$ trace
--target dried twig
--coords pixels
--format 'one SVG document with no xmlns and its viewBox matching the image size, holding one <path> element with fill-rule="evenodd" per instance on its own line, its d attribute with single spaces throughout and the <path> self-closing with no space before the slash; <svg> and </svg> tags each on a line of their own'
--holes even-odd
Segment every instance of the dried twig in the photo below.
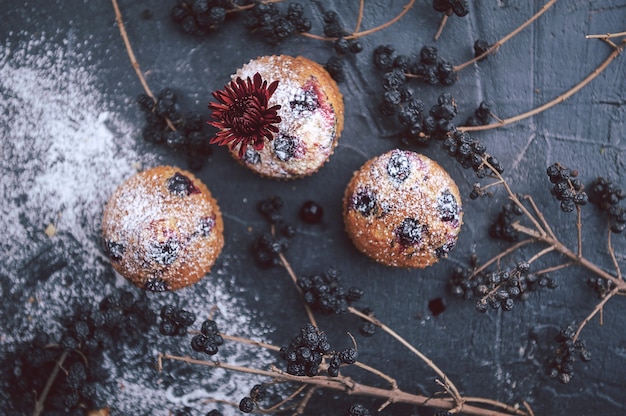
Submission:
<svg viewBox="0 0 626 416">
<path fill-rule="evenodd" d="M 517 28 L 499 40 L 495 43 L 482 54 L 462 64 L 455 66 L 454 68 L 457 72 L 474 63 L 482 59 L 488 55 L 494 53 L 505 43 L 516 35 L 533 22 L 543 14 L 556 3 L 557 0 L 550 0 L 536 13 L 529 19 Z"/>
<path fill-rule="evenodd" d="M 611 54 L 593 71 L 581 81 L 569 90 L 550 101 L 540 106 L 519 115 L 501 120 L 500 122 L 476 126 L 461 126 L 457 128 L 462 131 L 479 131 L 488 130 L 504 126 L 536 115 L 566 100 L 585 86 L 605 70 L 611 63 L 615 59 L 620 55 L 626 45 L 626 38 L 618 45 L 612 44 L 613 50 Z"/>
</svg>

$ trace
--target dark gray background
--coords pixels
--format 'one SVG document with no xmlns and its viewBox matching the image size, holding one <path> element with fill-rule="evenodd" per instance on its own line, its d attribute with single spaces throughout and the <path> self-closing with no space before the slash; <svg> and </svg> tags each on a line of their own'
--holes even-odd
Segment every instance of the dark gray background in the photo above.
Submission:
<svg viewBox="0 0 626 416">
<path fill-rule="evenodd" d="M 418 0 L 408 14 L 392 27 L 362 39 L 364 52 L 346 60 L 347 79 L 339 85 L 346 101 L 345 130 L 329 163 L 311 177 L 291 182 L 277 182 L 261 178 L 235 163 L 224 149 L 217 149 L 198 175 L 208 185 L 224 212 L 226 245 L 218 264 L 226 258 L 242 296 L 259 318 L 275 329 L 270 342 L 284 346 L 306 321 L 306 315 L 286 273 L 282 269 L 259 270 L 246 252 L 253 235 L 267 227 L 254 208 L 256 201 L 276 193 L 285 200 L 284 214 L 300 230 L 286 254 L 297 273 L 315 273 L 334 265 L 342 271 L 347 285 L 358 285 L 366 291 L 362 304 L 372 305 L 377 317 L 401 334 L 439 365 L 466 395 L 487 397 L 512 403 L 526 400 L 538 415 L 620 415 L 626 410 L 626 303 L 619 297 L 610 301 L 604 312 L 604 327 L 595 318 L 582 334 L 595 358 L 588 364 L 577 362 L 573 381 L 566 386 L 546 377 L 544 363 L 555 343 L 551 340 L 559 328 L 574 320 L 580 321 L 592 310 L 598 298 L 585 284 L 587 272 L 575 268 L 554 275 L 560 284 L 556 290 L 533 293 L 528 301 L 508 313 L 490 311 L 486 316 L 475 312 L 473 303 L 451 298 L 446 287 L 452 266 L 465 263 L 474 251 L 483 261 L 507 246 L 488 237 L 487 228 L 507 196 L 501 188 L 491 199 L 470 200 L 467 196 L 476 179 L 471 171 L 462 169 L 435 144 L 420 150 L 446 168 L 458 184 L 464 199 L 465 221 L 457 246 L 448 259 L 425 270 L 395 270 L 375 264 L 354 249 L 343 229 L 341 210 L 343 191 L 354 170 L 369 158 L 399 145 L 391 136 L 397 128 L 376 111 L 382 91 L 380 74 L 372 64 L 372 50 L 379 44 L 391 43 L 400 54 L 416 54 L 424 44 L 437 46 L 444 57 L 457 65 L 473 56 L 472 45 L 478 37 L 493 43 L 540 9 L 543 1 L 472 1 L 468 17 L 451 17 L 439 41 L 432 41 L 440 19 L 428 1 Z M 524 112 L 554 98 L 585 77 L 610 54 L 610 48 L 597 40 L 586 40 L 583 35 L 624 31 L 626 4 L 623 0 L 603 1 L 562 1 L 485 61 L 461 71 L 457 84 L 447 88 L 414 83 L 417 95 L 430 107 L 442 91 L 452 92 L 459 106 L 459 125 L 483 99 L 492 102 L 495 113 L 504 118 Z M 625 59 L 622 55 L 598 78 L 567 101 L 535 117 L 503 128 L 475 134 L 505 166 L 505 177 L 515 191 L 533 195 L 558 234 L 575 247 L 575 216 L 561 214 L 550 194 L 545 168 L 555 161 L 579 170 L 585 184 L 598 175 L 608 176 L 625 187 Z M 209 37 L 195 38 L 181 34 L 167 16 L 173 1 L 121 1 L 121 6 L 132 46 L 154 92 L 169 85 L 178 93 L 182 108 L 206 113 L 211 91 L 222 87 L 236 68 L 251 59 L 264 54 L 304 55 L 323 64 L 332 53 L 329 43 L 298 37 L 273 48 L 247 34 L 237 18 Z M 145 123 L 133 100 L 142 90 L 123 46 L 109 1 L 67 1 L 1 2 L 1 42 L 45 30 L 76 41 L 89 39 L 92 67 L 110 110 L 124 114 L 138 129 Z M 438 391 L 432 372 L 382 332 L 371 338 L 358 337 L 360 360 L 377 367 L 396 378 L 403 389 L 428 394 Z M 585 254 L 610 271 L 604 223 L 594 207 L 584 208 Z M 313 23 L 313 33 L 321 33 L 320 3 L 339 11 L 347 28 L 354 26 L 358 1 L 302 2 Z M 365 1 L 364 30 L 382 23 L 399 13 L 404 1 Z M 319 317 L 320 324 L 339 345 L 349 344 L 344 331 L 356 332 L 357 319 L 349 317 Z M 321 225 L 305 225 L 297 219 L 298 208 L 308 198 L 322 204 L 326 212 Z M 136 147 L 158 155 L 158 162 L 185 166 L 185 157 L 143 143 L 138 133 Z M 315 397 L 307 414 L 342 414 L 345 405 Z M 434 318 L 428 310 L 428 300 L 443 296 L 448 303 L 445 312 Z M 430 415 L 433 411 L 391 405 L 385 413 Z M 613 238 L 617 256 L 623 268 L 626 246 L 622 235 Z M 362 400 L 374 410 L 381 401 Z M 332 391 L 324 396 L 345 404 Z M 536 246 L 522 253 L 528 257 L 540 249 Z M 558 264 L 558 256 L 543 265 Z M 152 17 L 141 16 L 148 9 Z"/>
</svg>

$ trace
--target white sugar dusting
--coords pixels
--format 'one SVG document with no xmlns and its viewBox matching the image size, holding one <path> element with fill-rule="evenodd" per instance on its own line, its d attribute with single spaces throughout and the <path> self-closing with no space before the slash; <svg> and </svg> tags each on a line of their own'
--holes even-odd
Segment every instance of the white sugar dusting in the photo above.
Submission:
<svg viewBox="0 0 626 416">
<path fill-rule="evenodd" d="M 56 340 L 62 331 L 59 319 L 69 314 L 73 304 L 95 305 L 116 286 L 137 294 L 141 292 L 121 278 L 112 278 L 112 270 L 101 246 L 100 223 L 105 203 L 116 187 L 141 168 L 159 163 L 151 156 L 138 153 L 135 147 L 141 126 L 130 125 L 124 118 L 125 109 L 112 110 L 105 106 L 106 98 L 93 86 L 97 80 L 89 52 L 89 39 L 77 46 L 69 46 L 71 42 L 56 43 L 50 40 L 64 35 L 13 33 L 0 46 L 0 166 L 2 173 L 0 211 L 0 224 L 3 234 L 0 244 L 4 260 L 0 263 L 0 296 L 7 299 L 0 308 L 4 317 L 0 322 L 0 346 L 5 347 L 30 340 L 34 331 L 44 328 Z M 198 372 L 199 383 L 168 390 L 159 381 L 168 374 L 155 372 L 157 352 L 190 354 L 189 341 L 165 339 L 154 328 L 152 333 L 138 336 L 150 336 L 154 351 L 152 357 L 131 357 L 130 362 L 142 364 L 129 366 L 127 362 L 110 362 L 112 379 L 121 387 L 111 398 L 112 414 L 136 414 L 169 415 L 186 403 L 193 403 L 204 413 L 211 408 L 202 401 L 209 398 L 236 400 L 246 395 L 254 381 L 249 376 L 199 368 Z M 260 325 L 233 292 L 233 279 L 227 263 L 234 260 L 223 255 L 214 277 L 208 276 L 200 287 L 171 294 L 168 301 L 157 294 L 149 295 L 156 303 L 163 304 L 169 301 L 192 310 L 203 320 L 213 307 L 217 307 L 216 319 L 226 332 L 261 340 L 270 329 Z M 235 363 L 253 361 L 258 366 L 266 366 L 273 361 L 267 353 L 228 343 L 220 349 L 219 360 Z M 226 406 L 224 414 L 238 414 L 236 410 Z M 178 349 L 162 350 L 174 344 Z"/>
</svg>

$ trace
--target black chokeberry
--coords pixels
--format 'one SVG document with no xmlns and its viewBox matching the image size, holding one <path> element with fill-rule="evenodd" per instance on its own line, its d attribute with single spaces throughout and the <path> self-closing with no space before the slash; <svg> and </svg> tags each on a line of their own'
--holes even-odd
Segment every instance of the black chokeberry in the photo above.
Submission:
<svg viewBox="0 0 626 416">
<path fill-rule="evenodd" d="M 240 401 L 239 405 L 239 409 L 244 413 L 250 413 L 254 410 L 255 406 L 255 404 L 251 397 L 245 397 Z"/>
<path fill-rule="evenodd" d="M 304 202 L 301 208 L 299 213 L 302 220 L 307 223 L 314 224 L 318 223 L 322 220 L 324 212 L 323 207 L 314 201 L 309 200 Z"/>
</svg>

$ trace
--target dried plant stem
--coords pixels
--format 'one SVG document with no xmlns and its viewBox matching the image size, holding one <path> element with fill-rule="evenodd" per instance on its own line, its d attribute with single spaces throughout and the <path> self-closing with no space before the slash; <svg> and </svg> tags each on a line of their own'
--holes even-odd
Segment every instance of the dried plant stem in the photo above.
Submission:
<svg viewBox="0 0 626 416">
<path fill-rule="evenodd" d="M 480 55 L 464 63 L 459 65 L 454 68 L 457 72 L 487 56 L 488 55 L 496 52 L 499 48 L 501 46 L 520 32 L 532 23 L 543 14 L 556 3 L 557 0 L 550 0 L 536 13 L 529 19 L 517 28 L 499 40 L 495 43 L 486 51 Z"/>
<path fill-rule="evenodd" d="M 236 336 L 220 333 L 223 339 L 231 341 L 258 347 L 267 349 L 273 351 L 277 352 L 281 349 L 274 345 L 242 337 Z"/>
<path fill-rule="evenodd" d="M 457 128 L 462 131 L 479 131 L 488 130 L 501 127 L 536 115 L 566 100 L 585 86 L 594 79 L 608 67 L 612 61 L 620 55 L 626 45 L 626 39 L 624 39 L 619 46 L 612 43 L 613 50 L 611 54 L 592 72 L 580 82 L 570 89 L 552 100 L 540 106 L 519 115 L 501 120 L 500 122 L 479 126 L 461 126 Z"/>
<path fill-rule="evenodd" d="M 626 31 L 623 32 L 613 33 L 600 34 L 592 35 L 586 35 L 585 38 L 590 39 L 607 39 L 617 37 L 621 37 L 626 36 Z"/>
<path fill-rule="evenodd" d="M 142 71 L 133 51 L 132 47 L 127 34 L 120 9 L 116 0 L 111 0 L 115 13 L 116 21 L 128 55 L 131 63 L 146 94 L 156 103 L 156 99 L 146 81 Z M 177 130 L 169 118 L 165 117 L 167 125 L 173 132 Z"/>
<path fill-rule="evenodd" d="M 577 263 L 571 262 L 562 263 L 562 264 L 550 267 L 536 271 L 535 273 L 539 275 L 545 275 L 545 274 L 557 271 L 571 266 Z"/>
<path fill-rule="evenodd" d="M 408 393 L 399 389 L 392 390 L 361 384 L 346 376 L 331 377 L 323 376 L 295 376 L 273 367 L 269 371 L 214 361 L 207 361 L 194 359 L 187 356 L 179 356 L 167 354 L 159 354 L 159 364 L 164 360 L 170 360 L 239 372 L 264 376 L 272 379 L 291 382 L 342 391 L 351 395 L 360 395 L 387 399 L 394 403 L 401 403 L 445 409 L 452 409 L 456 404 L 453 400 L 427 397 L 422 395 Z M 530 416 L 527 412 L 489 400 L 479 402 L 475 399 L 474 403 L 482 403 L 505 409 L 507 413 L 466 404 L 463 405 L 463 413 L 468 415 L 491 416 Z"/>
<path fill-rule="evenodd" d="M 62 367 L 69 353 L 68 351 L 63 351 L 61 355 L 57 361 L 53 369 L 48 378 L 43 390 L 36 403 L 33 411 L 32 416 L 39 416 L 44 409 L 44 403 L 57 376 L 59 371 Z"/>
<path fill-rule="evenodd" d="M 393 330 L 372 316 L 364 314 L 353 307 L 349 307 L 348 311 L 353 314 L 374 324 L 379 327 L 399 342 L 431 368 L 443 381 L 450 390 L 450 392 L 457 405 L 462 405 L 463 399 L 455 385 L 451 382 L 447 376 L 432 360 L 427 357 L 411 344 Z"/>
<path fill-rule="evenodd" d="M 622 275 L 620 266 L 615 255 L 615 252 L 612 246 L 612 233 L 610 228 L 610 226 L 608 230 L 607 243 L 608 251 L 610 255 L 616 271 L 617 278 L 622 281 Z"/>
<path fill-rule="evenodd" d="M 312 397 L 314 393 L 317 389 L 315 386 L 309 386 L 308 390 L 306 391 L 305 395 L 296 409 L 294 416 L 304 414 L 305 409 Z"/>
<path fill-rule="evenodd" d="M 345 36 L 346 39 L 353 39 L 366 36 L 382 30 L 387 28 L 391 26 L 401 19 L 413 6 L 416 0 L 410 0 L 403 8 L 401 12 L 396 16 L 390 20 L 385 23 L 370 29 L 354 33 L 348 36 Z M 329 41 L 333 41 L 338 38 L 332 37 L 328 37 L 305 32 L 300 35 L 310 38 L 318 40 Z"/>
<path fill-rule="evenodd" d="M 309 386 L 305 384 L 302 384 L 292 393 L 290 395 L 279 402 L 273 405 L 268 408 L 260 409 L 265 413 L 270 413 L 278 410 L 287 403 L 291 401 L 295 398 L 303 391 Z"/>
<path fill-rule="evenodd" d="M 578 327 L 572 339 L 573 342 L 576 342 L 580 335 L 583 329 L 590 320 L 599 312 L 601 312 L 604 306 L 612 297 L 618 293 L 620 287 L 615 287 L 611 292 L 607 293 L 604 297 L 596 306 L 593 310 L 581 323 Z"/>
<path fill-rule="evenodd" d="M 303 294 L 301 289 L 297 283 L 297 277 L 283 253 L 279 253 L 279 258 L 283 266 L 291 278 L 296 288 L 302 297 Z M 310 322 L 318 329 L 318 326 L 315 318 L 308 304 L 304 302 L 303 304 Z"/>
<path fill-rule="evenodd" d="M 576 253 L 572 251 L 558 240 L 552 238 L 546 235 L 542 235 L 537 231 L 522 225 L 518 222 L 513 224 L 513 227 L 518 231 L 534 238 L 550 246 L 554 247 L 555 250 L 564 255 L 583 267 L 591 271 L 597 275 L 609 281 L 613 282 L 619 291 L 626 291 L 626 281 L 619 279 L 611 274 L 602 269 L 594 263 L 583 257 L 579 257 Z"/>
<path fill-rule="evenodd" d="M 530 239 L 523 240 L 519 242 L 514 245 L 509 247 L 496 255 L 486 262 L 479 267 L 473 270 L 472 274 L 470 275 L 470 279 L 478 275 L 493 263 L 497 262 L 508 255 L 514 252 L 525 245 L 532 243 L 536 241 L 534 238 L 528 238 Z"/>
<path fill-rule="evenodd" d="M 434 36 L 434 40 L 437 41 L 441 35 L 446 24 L 448 19 L 448 15 L 444 13 L 437 30 Z"/>
<path fill-rule="evenodd" d="M 524 198 L 525 199 L 529 202 L 535 213 L 541 222 L 545 231 L 552 237 L 556 239 L 556 236 L 552 230 L 549 224 L 545 218 L 543 214 L 538 208 L 533 198 L 529 195 L 525 195 Z"/>
<path fill-rule="evenodd" d="M 360 29 L 360 28 L 362 21 L 364 10 L 364 0 L 360 0 L 359 3 L 359 9 L 357 19 L 357 23 L 356 21 L 354 32 L 358 32 Z"/>
</svg>

